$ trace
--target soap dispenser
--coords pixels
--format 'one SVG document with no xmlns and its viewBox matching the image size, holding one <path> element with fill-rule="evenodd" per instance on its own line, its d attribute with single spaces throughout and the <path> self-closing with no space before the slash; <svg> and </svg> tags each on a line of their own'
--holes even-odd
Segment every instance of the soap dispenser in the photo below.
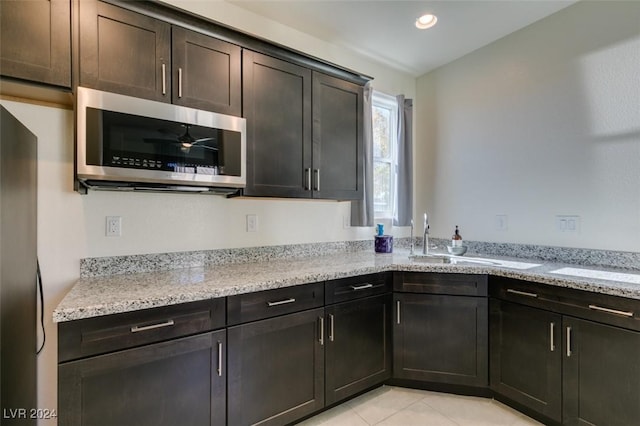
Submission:
<svg viewBox="0 0 640 426">
<path fill-rule="evenodd" d="M 452 242 L 451 246 L 455 248 L 456 247 L 462 247 L 462 242 L 463 240 L 461 234 L 460 236 L 458 225 L 456 225 L 454 233 L 452 237 Z"/>
</svg>

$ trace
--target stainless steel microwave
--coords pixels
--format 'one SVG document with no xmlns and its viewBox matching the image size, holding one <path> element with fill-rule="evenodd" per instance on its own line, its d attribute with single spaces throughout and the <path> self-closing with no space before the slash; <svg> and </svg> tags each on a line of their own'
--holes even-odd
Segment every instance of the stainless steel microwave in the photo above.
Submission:
<svg viewBox="0 0 640 426">
<path fill-rule="evenodd" d="M 246 121 L 242 118 L 85 88 L 78 87 L 76 97 L 76 178 L 84 187 L 96 189 L 155 190 L 169 190 L 223 193 L 236 191 L 246 185 Z"/>
</svg>

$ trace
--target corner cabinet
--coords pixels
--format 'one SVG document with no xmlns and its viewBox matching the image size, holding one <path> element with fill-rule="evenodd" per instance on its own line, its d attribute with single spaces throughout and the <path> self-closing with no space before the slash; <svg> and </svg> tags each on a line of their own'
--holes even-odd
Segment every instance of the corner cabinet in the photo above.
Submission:
<svg viewBox="0 0 640 426">
<path fill-rule="evenodd" d="M 394 379 L 409 381 L 421 387 L 446 390 L 446 386 L 486 388 L 488 381 L 488 318 L 487 275 L 398 272 L 394 274 Z"/>
<path fill-rule="evenodd" d="M 248 50 L 243 50 L 243 115 L 248 122 L 247 137 L 247 185 L 244 195 L 348 200 L 362 198 L 363 192 L 361 176 L 364 158 L 363 153 L 363 90 L 362 86 L 282 60 Z"/>
<path fill-rule="evenodd" d="M 3 77 L 10 77 L 32 82 L 42 83 L 67 88 L 71 86 L 71 15 L 70 0 L 33 0 L 31 1 L 2 1 L 0 17 L 0 48 L 0 72 Z"/>
<path fill-rule="evenodd" d="M 207 331 L 224 325 L 224 299 L 212 300 L 63 323 L 59 327 L 58 411 L 60 425 L 127 425 L 172 426 L 177 424 L 226 425 L 226 368 L 225 364 L 226 330 Z"/>
<path fill-rule="evenodd" d="M 82 0 L 79 4 L 78 58 L 79 74 L 78 85 L 106 91 L 238 116 L 241 112 L 241 80 L 240 76 L 241 50 L 239 46 L 200 33 L 185 29 L 137 12 L 100 1 Z"/>
<path fill-rule="evenodd" d="M 499 398 L 548 424 L 579 425 L 622 425 L 640 424 L 640 301 L 497 277 L 492 279 L 491 323 L 492 341 L 491 387 Z"/>
</svg>

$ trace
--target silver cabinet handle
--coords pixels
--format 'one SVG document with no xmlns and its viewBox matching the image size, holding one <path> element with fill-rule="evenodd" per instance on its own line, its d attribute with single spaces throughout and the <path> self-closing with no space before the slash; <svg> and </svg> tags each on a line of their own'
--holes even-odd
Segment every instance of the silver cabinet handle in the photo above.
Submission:
<svg viewBox="0 0 640 426">
<path fill-rule="evenodd" d="M 334 316 L 333 314 L 329 314 L 329 339 L 332 343 L 334 340 Z"/>
<path fill-rule="evenodd" d="M 162 94 L 163 96 L 166 95 L 166 64 L 163 63 L 161 66 L 162 80 Z"/>
<path fill-rule="evenodd" d="M 286 304 L 293 303 L 297 300 L 294 298 L 290 298 L 288 299 L 277 301 L 271 302 L 267 302 L 268 307 L 272 307 Z"/>
<path fill-rule="evenodd" d="M 373 286 L 373 284 L 369 283 L 365 283 L 367 284 L 359 285 L 360 286 L 352 285 L 350 286 L 354 291 L 361 290 L 374 287 Z"/>
<path fill-rule="evenodd" d="M 314 169 L 314 173 L 316 176 L 316 185 L 314 189 L 316 191 L 320 191 L 320 169 Z"/>
<path fill-rule="evenodd" d="M 554 339 L 555 324 L 556 323 L 552 322 L 550 324 L 550 351 L 553 352 L 555 351 L 555 346 L 554 342 L 555 338 Z"/>
<path fill-rule="evenodd" d="M 627 317 L 633 317 L 634 313 L 630 311 L 622 311 L 608 308 L 602 307 L 595 305 L 588 305 L 589 309 L 612 314 L 619 315 Z"/>
<path fill-rule="evenodd" d="M 182 78 L 183 76 L 182 69 L 180 66 L 178 69 L 178 97 L 181 98 L 182 98 Z"/>
<path fill-rule="evenodd" d="M 399 299 L 396 303 L 397 318 L 396 316 L 397 325 L 401 323 L 401 316 L 400 312 L 401 304 Z"/>
<path fill-rule="evenodd" d="M 135 326 L 131 327 L 130 331 L 133 333 L 150 330 L 165 327 L 172 326 L 176 323 L 173 322 L 175 321 L 170 319 L 164 322 L 145 326 Z"/>
<path fill-rule="evenodd" d="M 535 293 L 532 293 L 528 292 L 520 291 L 512 289 L 509 289 L 505 290 L 509 293 L 510 293 L 518 295 L 536 298 L 539 296 Z"/>
<path fill-rule="evenodd" d="M 223 353 L 223 347 L 222 342 L 217 341 L 218 351 L 218 361 L 217 372 L 218 376 L 222 377 L 222 373 Z"/>
<path fill-rule="evenodd" d="M 322 317 L 318 317 L 319 321 L 319 343 L 322 345 L 324 345 L 324 318 Z"/>
<path fill-rule="evenodd" d="M 567 344 L 566 351 L 566 356 L 569 357 L 572 355 L 571 346 L 571 338 L 572 328 L 568 326 L 566 329 L 566 346 Z"/>
<path fill-rule="evenodd" d="M 306 183 L 305 190 L 306 190 L 310 191 L 312 183 L 311 182 L 311 169 L 309 168 L 305 168 L 305 177 Z"/>
</svg>

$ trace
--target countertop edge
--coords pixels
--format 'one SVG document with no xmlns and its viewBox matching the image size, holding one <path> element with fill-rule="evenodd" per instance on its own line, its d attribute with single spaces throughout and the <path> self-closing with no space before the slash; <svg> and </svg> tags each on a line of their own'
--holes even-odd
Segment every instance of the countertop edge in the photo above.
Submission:
<svg viewBox="0 0 640 426">
<path fill-rule="evenodd" d="M 162 278 L 166 281 L 176 280 L 171 274 L 181 274 L 188 275 L 197 272 L 198 278 L 193 280 L 202 286 L 192 291 L 187 288 L 178 286 L 172 291 L 156 296 L 135 297 L 114 302 L 100 303 L 69 301 L 68 296 L 79 286 L 99 288 L 104 283 L 108 288 L 110 280 L 117 280 L 121 283 L 127 281 L 127 277 L 119 276 L 115 278 L 104 277 L 91 279 L 81 278 L 53 312 L 54 324 L 106 315 L 115 314 L 241 294 L 381 272 L 396 271 L 435 272 L 450 273 L 487 274 L 574 289 L 640 300 L 640 285 L 623 283 L 612 281 L 608 283 L 602 280 L 570 276 L 553 275 L 546 271 L 514 269 L 502 266 L 474 264 L 434 264 L 414 262 L 407 258 L 399 260 L 390 255 L 381 255 L 370 256 L 365 253 L 356 253 L 338 258 L 334 256 L 317 257 L 313 261 L 332 260 L 340 260 L 345 266 L 332 270 L 321 271 L 311 270 L 278 276 L 278 271 L 273 272 L 275 262 L 258 262 L 245 265 L 264 272 L 272 278 L 248 280 L 241 284 L 219 284 L 208 286 L 205 278 L 199 281 L 200 275 L 213 274 L 214 268 L 196 267 L 162 273 L 144 273 L 131 275 L 133 287 L 135 279 L 142 280 L 146 277 Z M 349 257 L 358 258 L 354 263 L 360 262 L 365 264 L 349 266 Z M 567 265 L 553 263 L 554 268 Z M 535 261 L 541 267 L 547 264 Z M 297 260 L 301 265 L 305 265 L 304 261 Z M 522 263 L 526 259 L 516 259 Z M 235 281 L 243 279 L 234 277 Z"/>
</svg>

